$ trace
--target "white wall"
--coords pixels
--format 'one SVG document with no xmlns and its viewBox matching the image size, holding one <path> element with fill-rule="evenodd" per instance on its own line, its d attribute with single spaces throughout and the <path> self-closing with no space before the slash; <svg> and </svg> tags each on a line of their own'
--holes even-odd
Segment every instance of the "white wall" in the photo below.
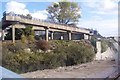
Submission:
<svg viewBox="0 0 120 80">
<path fill-rule="evenodd" d="M 98 41 L 96 43 L 97 52 L 96 55 L 95 60 L 101 60 L 101 43 L 102 42 Z"/>
<path fill-rule="evenodd" d="M 96 44 L 97 51 L 96 55 L 95 60 L 113 60 L 113 59 L 117 60 L 117 54 L 112 48 L 108 47 L 108 48 L 105 52 L 101 53 L 101 42 L 99 41 L 97 41 Z"/>
<path fill-rule="evenodd" d="M 84 39 L 89 39 L 89 36 L 86 34 L 84 34 Z"/>
<path fill-rule="evenodd" d="M 0 31 L 0 39 L 2 37 L 2 33 Z"/>
<path fill-rule="evenodd" d="M 102 56 L 102 60 L 112 60 L 116 58 L 116 53 L 112 50 L 114 49 L 108 48 L 107 51 L 106 51 L 101 54 Z"/>
</svg>

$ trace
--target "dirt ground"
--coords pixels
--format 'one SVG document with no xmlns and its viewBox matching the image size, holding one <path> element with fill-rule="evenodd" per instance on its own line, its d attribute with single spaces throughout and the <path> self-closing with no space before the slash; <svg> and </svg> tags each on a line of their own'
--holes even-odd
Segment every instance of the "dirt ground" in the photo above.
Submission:
<svg viewBox="0 0 120 80">
<path fill-rule="evenodd" d="M 105 78 L 113 74 L 117 68 L 115 62 L 113 61 L 94 61 L 92 62 L 83 64 L 74 66 L 62 67 L 60 67 L 56 69 L 50 69 L 40 70 L 32 72 L 30 72 L 22 74 L 21 75 L 26 78 Z"/>
</svg>

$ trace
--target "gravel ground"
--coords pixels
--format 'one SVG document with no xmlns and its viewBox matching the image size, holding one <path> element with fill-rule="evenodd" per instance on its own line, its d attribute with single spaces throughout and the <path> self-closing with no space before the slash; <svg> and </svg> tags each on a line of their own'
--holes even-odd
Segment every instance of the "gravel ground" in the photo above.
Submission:
<svg viewBox="0 0 120 80">
<path fill-rule="evenodd" d="M 108 76 L 113 74 L 116 69 L 116 66 L 114 61 L 94 61 L 92 62 L 83 64 L 74 66 L 62 67 L 60 67 L 56 69 L 50 69 L 40 70 L 32 72 L 30 72 L 22 74 L 20 74 L 26 78 L 104 78 L 108 77 Z"/>
</svg>

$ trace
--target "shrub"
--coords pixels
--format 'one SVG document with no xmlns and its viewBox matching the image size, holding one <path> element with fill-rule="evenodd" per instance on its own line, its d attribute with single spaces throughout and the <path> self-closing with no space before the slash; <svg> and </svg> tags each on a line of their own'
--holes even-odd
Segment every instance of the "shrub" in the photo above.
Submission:
<svg viewBox="0 0 120 80">
<path fill-rule="evenodd" d="M 49 69 L 59 67 L 60 65 L 60 63 L 58 59 L 58 55 L 53 53 L 54 54 L 48 53 L 50 54 L 45 54 L 44 57 L 44 61 L 43 59 L 44 63 L 45 69 Z"/>
<path fill-rule="evenodd" d="M 93 60 L 95 54 L 94 49 L 94 48 L 91 44 L 87 43 L 84 41 L 76 41 L 78 42 L 70 41 L 55 41 L 56 47 L 54 50 L 54 53 L 59 54 L 63 54 L 64 55 L 63 59 L 65 62 L 66 66 L 68 66 L 82 63 L 87 62 L 89 62 Z"/>
<path fill-rule="evenodd" d="M 26 43 L 28 43 L 27 39 L 25 35 L 22 35 L 21 38 L 21 42 Z"/>
<path fill-rule="evenodd" d="M 13 42 L 9 43 L 2 43 L 2 49 L 3 53 L 10 52 L 14 53 L 23 51 L 26 47 L 26 45 L 25 45 L 21 42 L 20 41 L 16 43 L 11 43 Z"/>
<path fill-rule="evenodd" d="M 43 66 L 42 68 L 42 63 L 41 65 L 42 59 L 43 59 L 41 54 L 35 54 L 37 53 L 32 54 L 21 52 L 22 53 L 19 52 L 15 54 L 6 54 L 8 55 L 3 57 L 3 63 L 4 61 L 3 66 L 13 71 L 18 73 L 22 73 L 32 71 L 38 70 L 44 68 Z"/>
<path fill-rule="evenodd" d="M 31 43 L 35 41 L 35 39 L 33 35 L 29 35 L 28 37 L 28 41 Z"/>
<path fill-rule="evenodd" d="M 105 52 L 107 49 L 109 44 L 108 41 L 103 39 L 102 41 L 101 39 L 101 53 Z"/>
<path fill-rule="evenodd" d="M 46 50 L 50 49 L 50 47 L 49 42 L 48 42 L 44 40 L 39 40 L 36 45 L 37 45 L 37 48 L 43 50 L 44 51 L 48 51 Z"/>
<path fill-rule="evenodd" d="M 39 47 L 39 49 L 43 49 L 45 51 L 49 49 L 48 47 L 50 43 L 51 44 L 55 47 L 53 50 L 53 52 L 48 52 L 50 53 L 46 54 L 34 52 L 32 54 L 28 53 L 26 53 L 23 51 L 19 51 L 19 50 L 14 53 L 16 54 L 14 54 L 11 49 L 10 51 L 8 48 L 3 49 L 7 51 L 4 55 L 3 53 L 3 67 L 5 67 L 13 71 L 18 73 L 22 73 L 38 70 L 48 69 L 55 68 L 61 66 L 69 66 L 83 63 L 92 61 L 94 57 L 95 53 L 92 45 L 83 41 L 73 42 L 75 41 L 52 41 L 49 43 L 43 40 L 42 41 L 38 41 L 37 43 L 37 47 Z M 29 45 L 31 45 L 31 49 L 32 48 L 34 48 L 32 43 L 31 44 L 27 45 L 30 47 Z M 46 47 L 45 45 L 47 45 L 47 49 Z M 22 50 L 22 48 L 19 49 Z M 9 46 L 4 46 L 7 47 Z M 6 45 L 8 45 L 7 43 Z"/>
<path fill-rule="evenodd" d="M 32 52 L 37 52 L 37 45 L 36 44 L 38 43 L 34 42 L 32 42 L 30 43 L 27 44 L 28 49 L 29 47 Z"/>
<path fill-rule="evenodd" d="M 95 54 L 96 52 L 97 54 L 96 42 L 97 42 L 97 38 L 94 36 L 93 35 L 90 41 L 91 43 L 94 47 Z"/>
</svg>

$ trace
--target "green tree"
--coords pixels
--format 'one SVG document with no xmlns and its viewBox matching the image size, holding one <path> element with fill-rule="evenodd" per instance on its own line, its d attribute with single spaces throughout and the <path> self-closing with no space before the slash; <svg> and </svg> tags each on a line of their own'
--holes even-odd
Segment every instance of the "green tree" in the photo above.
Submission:
<svg viewBox="0 0 120 80">
<path fill-rule="evenodd" d="M 35 38 L 34 40 L 34 30 L 32 30 L 33 27 L 29 25 L 27 26 L 26 27 L 23 31 L 24 31 L 24 33 L 21 38 L 22 42 L 26 43 L 29 42 L 34 42 Z"/>
<path fill-rule="evenodd" d="M 31 29 L 34 27 L 30 26 L 27 26 L 24 30 L 24 34 L 25 36 L 34 35 L 34 31 Z"/>
<path fill-rule="evenodd" d="M 80 16 L 81 17 L 80 13 L 80 9 L 78 3 L 66 1 L 61 1 L 59 2 L 51 4 L 53 5 L 48 6 L 47 11 L 49 14 L 48 15 L 48 19 L 53 22 L 63 24 L 76 24 L 79 20 Z"/>
</svg>

